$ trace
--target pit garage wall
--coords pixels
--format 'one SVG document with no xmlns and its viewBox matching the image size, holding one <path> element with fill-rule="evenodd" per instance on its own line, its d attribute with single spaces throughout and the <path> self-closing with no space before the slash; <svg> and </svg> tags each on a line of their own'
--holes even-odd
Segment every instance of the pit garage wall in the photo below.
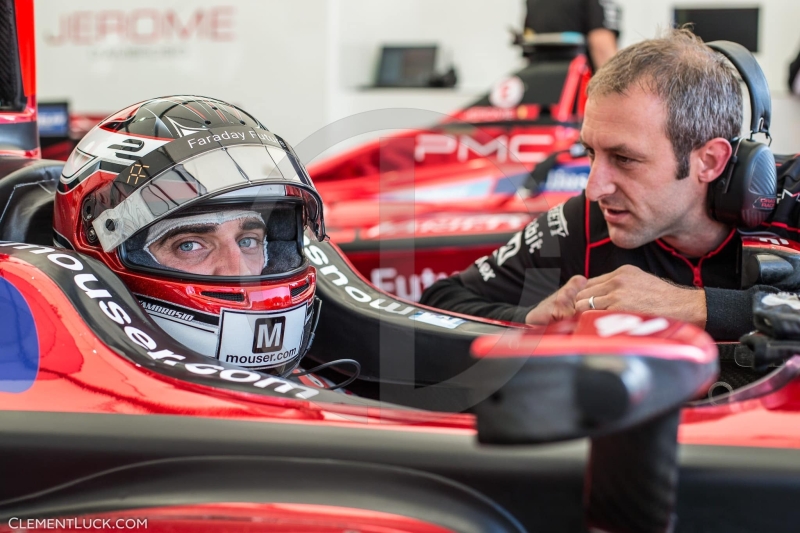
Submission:
<svg viewBox="0 0 800 533">
<path fill-rule="evenodd" d="M 117 0 L 35 0 L 40 100 L 69 100 L 74 111 L 81 113 L 108 113 L 130 103 L 158 95 L 188 93 L 215 96 L 243 106 L 295 145 L 327 124 L 359 112 L 390 107 L 416 108 L 445 113 L 468 103 L 489 88 L 494 81 L 521 65 L 518 50 L 509 45 L 508 27 L 520 28 L 524 12 L 524 0 L 294 0 L 290 2 L 279 0 L 142 0 L 124 2 Z M 773 148 L 778 152 L 797 151 L 800 137 L 800 98 L 790 98 L 785 92 L 788 63 L 800 47 L 796 24 L 800 17 L 800 3 L 795 0 L 762 0 L 761 4 L 761 52 L 757 55 L 774 92 Z M 439 43 L 441 69 L 453 61 L 459 71 L 459 88 L 452 90 L 363 90 L 372 82 L 381 44 Z M 655 35 L 659 28 L 668 26 L 673 7 L 692 4 L 667 0 L 617 0 L 623 10 L 622 46 Z M 749 0 L 698 0 L 697 6 L 754 6 Z M 340 143 L 329 151 L 344 148 L 349 143 Z"/>
<path fill-rule="evenodd" d="M 68 100 L 74 113 L 110 113 L 122 107 L 150 97 L 184 93 L 216 97 L 241 106 L 259 118 L 269 128 L 295 142 L 326 123 L 326 78 L 329 8 L 326 0 L 191 0 L 110 0 L 35 0 L 39 99 L 44 100 Z"/>
</svg>

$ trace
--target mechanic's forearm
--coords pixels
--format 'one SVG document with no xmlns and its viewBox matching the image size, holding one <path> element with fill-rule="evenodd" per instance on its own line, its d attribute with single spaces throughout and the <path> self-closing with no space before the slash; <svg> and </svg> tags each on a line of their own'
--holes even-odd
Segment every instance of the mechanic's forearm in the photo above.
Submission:
<svg viewBox="0 0 800 533">
<path fill-rule="evenodd" d="M 436 308 L 468 315 L 512 322 L 524 323 L 525 316 L 529 309 L 505 303 L 491 302 L 474 293 L 465 287 L 464 287 L 457 275 L 438 281 L 424 291 L 420 300 L 421 304 Z"/>
<path fill-rule="evenodd" d="M 771 286 L 758 285 L 746 290 L 738 290 L 711 288 L 704 289 L 706 299 L 707 315 L 705 330 L 717 341 L 736 341 L 741 337 L 754 329 L 752 312 L 753 306 L 753 299 L 758 291 L 773 292 L 779 291 Z"/>
</svg>

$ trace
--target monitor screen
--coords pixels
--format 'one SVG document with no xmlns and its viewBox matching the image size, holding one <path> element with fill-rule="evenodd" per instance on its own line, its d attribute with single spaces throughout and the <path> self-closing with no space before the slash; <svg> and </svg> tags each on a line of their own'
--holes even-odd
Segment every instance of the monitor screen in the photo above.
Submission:
<svg viewBox="0 0 800 533">
<path fill-rule="evenodd" d="M 758 52 L 758 42 L 759 8 L 752 8 L 675 8 L 674 13 L 675 24 L 680 25 L 687 23 L 693 23 L 693 32 L 707 42 L 718 40 L 726 40 L 736 42 L 742 45 L 752 52 Z"/>
<path fill-rule="evenodd" d="M 376 84 L 381 87 L 427 87 L 434 72 L 437 46 L 383 46 Z"/>
</svg>

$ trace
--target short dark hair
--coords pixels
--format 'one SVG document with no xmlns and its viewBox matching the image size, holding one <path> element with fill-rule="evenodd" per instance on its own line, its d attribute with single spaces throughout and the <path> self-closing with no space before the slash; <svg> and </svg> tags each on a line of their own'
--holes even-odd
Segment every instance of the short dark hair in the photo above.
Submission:
<svg viewBox="0 0 800 533">
<path fill-rule="evenodd" d="M 682 179 L 689 175 L 689 154 L 713 138 L 721 137 L 731 140 L 739 136 L 743 119 L 742 94 L 738 73 L 723 56 L 707 47 L 700 38 L 692 33 L 688 27 L 669 30 L 663 37 L 642 41 L 620 51 L 594 75 L 588 86 L 588 96 L 601 96 L 614 93 L 623 94 L 635 83 L 644 90 L 659 97 L 666 105 L 667 116 L 666 133 L 671 142 L 678 165 L 677 178 Z"/>
</svg>

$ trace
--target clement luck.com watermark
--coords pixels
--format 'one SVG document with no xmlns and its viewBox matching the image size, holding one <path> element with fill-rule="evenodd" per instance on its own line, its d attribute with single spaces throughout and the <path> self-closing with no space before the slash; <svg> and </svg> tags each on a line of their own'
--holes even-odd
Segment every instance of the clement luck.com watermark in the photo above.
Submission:
<svg viewBox="0 0 800 533">
<path fill-rule="evenodd" d="M 77 529 L 96 530 L 127 530 L 148 529 L 148 520 L 140 518 L 86 518 L 82 517 L 68 518 L 25 518 L 11 517 L 8 521 L 8 527 L 13 530 L 59 530 L 68 529 L 73 530 Z"/>
</svg>

